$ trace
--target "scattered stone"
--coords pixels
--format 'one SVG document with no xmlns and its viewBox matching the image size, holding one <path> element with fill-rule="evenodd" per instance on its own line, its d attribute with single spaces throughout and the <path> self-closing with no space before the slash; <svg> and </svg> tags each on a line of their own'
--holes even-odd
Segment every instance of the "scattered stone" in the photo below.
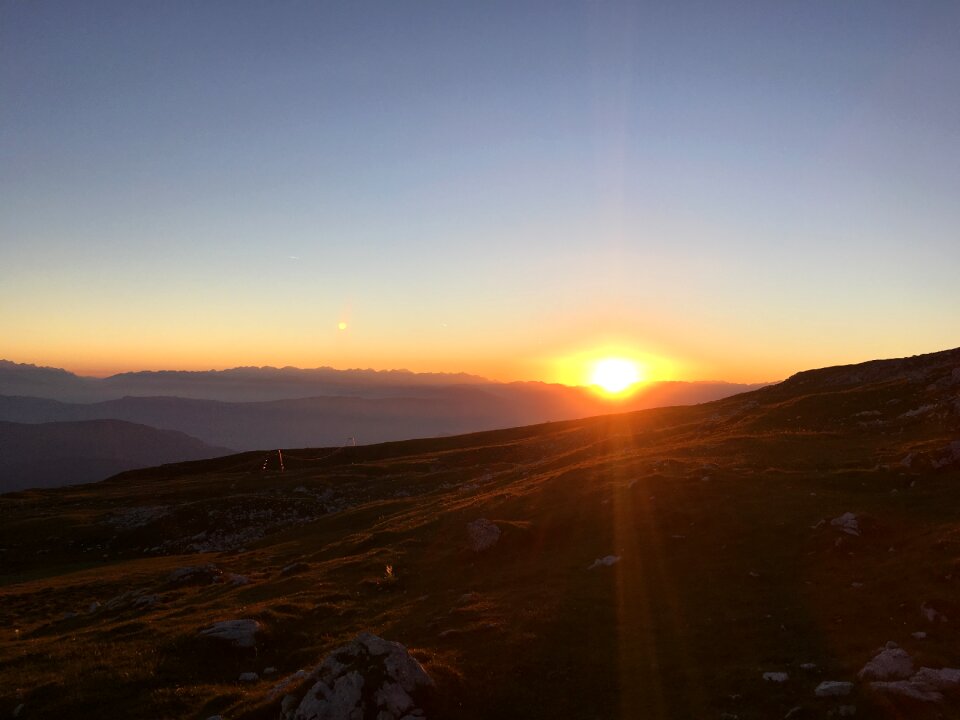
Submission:
<svg viewBox="0 0 960 720">
<path fill-rule="evenodd" d="M 278 671 L 276 667 L 270 666 L 271 667 L 264 668 L 263 673 L 264 676 L 276 674 Z"/>
<path fill-rule="evenodd" d="M 619 562 L 621 556 L 610 555 L 596 559 L 587 569 L 592 570 L 601 567 L 609 567 Z"/>
<path fill-rule="evenodd" d="M 101 605 L 98 601 L 92 601 L 88 608 L 88 614 L 92 614 L 96 612 L 100 609 Z"/>
<path fill-rule="evenodd" d="M 816 669 L 817 665 L 815 663 L 811 663 L 807 662 L 809 663 L 801 663 L 800 668 L 806 671 L 811 671 Z"/>
<path fill-rule="evenodd" d="M 918 640 L 926 639 L 927 635 L 927 633 L 922 631 L 919 631 L 911 633 L 911 637 Z"/>
<path fill-rule="evenodd" d="M 238 678 L 238 682 L 243 683 L 251 683 L 259 681 L 259 675 L 255 672 L 242 672 Z"/>
<path fill-rule="evenodd" d="M 845 533 L 856 536 L 860 536 L 860 529 L 856 515 L 850 512 L 846 512 L 830 521 L 832 526 L 840 528 Z"/>
<path fill-rule="evenodd" d="M 200 631 L 200 635 L 209 638 L 230 643 L 236 647 L 245 648 L 251 648 L 255 646 L 255 635 L 260 629 L 260 623 L 253 619 L 237 619 L 217 622 L 210 626 Z"/>
<path fill-rule="evenodd" d="M 488 549 L 497 543 L 501 534 L 500 528 L 495 524 L 485 518 L 480 518 L 467 524 L 467 531 L 471 550 L 478 553 Z"/>
<path fill-rule="evenodd" d="M 802 706 L 795 706 L 788 711 L 784 717 L 784 720 L 794 720 L 801 717 L 805 714 L 805 708 Z"/>
<path fill-rule="evenodd" d="M 897 680 L 909 678 L 913 673 L 913 660 L 907 652 L 895 645 L 891 647 L 889 645 L 880 652 L 863 667 L 858 674 L 858 678 L 862 680 Z"/>
<path fill-rule="evenodd" d="M 765 672 L 762 677 L 764 681 L 776 683 L 782 683 L 786 682 L 789 678 L 788 673 L 784 672 Z"/>
<path fill-rule="evenodd" d="M 369 633 L 361 633 L 353 641 L 331 652 L 316 671 L 317 682 L 307 693 L 294 712 L 285 714 L 293 720 L 332 720 L 359 717 L 376 717 L 382 720 L 424 716 L 413 696 L 435 684 L 420 664 L 410 656 L 403 645 L 385 640 Z"/>
<path fill-rule="evenodd" d="M 215 715 L 207 718 L 206 720 L 223 720 L 223 717 L 220 715 Z"/>
<path fill-rule="evenodd" d="M 154 594 L 149 595 L 138 596 L 133 602 L 133 606 L 138 608 L 151 607 L 160 603 L 160 599 L 158 595 Z"/>
<path fill-rule="evenodd" d="M 824 681 L 819 684 L 815 690 L 816 697 L 837 697 L 849 695 L 852 691 L 854 686 L 852 682 L 840 681 Z"/>
<path fill-rule="evenodd" d="M 238 574 L 234 574 L 230 573 L 228 577 L 229 584 L 236 586 L 243 586 L 248 584 L 251 582 L 247 576 Z"/>
<path fill-rule="evenodd" d="M 12 713 L 12 717 L 16 718 L 20 716 L 25 706 L 24 702 L 16 706 Z"/>
</svg>

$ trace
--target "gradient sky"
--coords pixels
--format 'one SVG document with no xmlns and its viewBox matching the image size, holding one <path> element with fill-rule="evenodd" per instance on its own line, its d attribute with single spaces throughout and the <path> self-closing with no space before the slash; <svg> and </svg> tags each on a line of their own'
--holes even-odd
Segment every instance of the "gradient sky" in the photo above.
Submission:
<svg viewBox="0 0 960 720">
<path fill-rule="evenodd" d="M 960 9 L 956 2 L 415 2 L 44 2 L 0 0 L 0 357 L 100 374 L 127 369 L 200 369 L 262 364 L 465 371 L 500 379 L 568 379 L 577 361 L 607 350 L 645 357 L 658 377 L 770 381 L 809 367 L 934 351 L 960 345 Z"/>
</svg>

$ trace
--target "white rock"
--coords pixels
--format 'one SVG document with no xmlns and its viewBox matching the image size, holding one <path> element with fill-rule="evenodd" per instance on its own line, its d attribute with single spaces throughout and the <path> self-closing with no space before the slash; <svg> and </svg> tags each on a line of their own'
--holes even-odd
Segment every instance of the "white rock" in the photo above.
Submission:
<svg viewBox="0 0 960 720">
<path fill-rule="evenodd" d="M 789 679 L 789 675 L 785 672 L 765 672 L 762 676 L 764 681 L 772 682 L 777 683 L 784 683 Z"/>
<path fill-rule="evenodd" d="M 403 645 L 385 640 L 369 633 L 362 633 L 349 643 L 330 652 L 314 674 L 318 681 L 310 689 L 292 716 L 296 720 L 347 720 L 358 717 L 397 718 L 407 713 L 413 716 L 423 716 L 411 695 L 424 688 L 432 686 L 433 682 L 417 661 L 409 655 Z"/>
<path fill-rule="evenodd" d="M 862 680 L 894 680 L 905 679 L 913 675 L 913 661 L 907 652 L 900 648 L 895 647 L 882 650 L 863 667 L 858 674 L 858 678 Z"/>
<path fill-rule="evenodd" d="M 610 555 L 596 559 L 587 569 L 592 570 L 601 567 L 609 567 L 619 562 L 621 556 Z"/>
<path fill-rule="evenodd" d="M 927 635 L 927 633 L 922 631 L 919 631 L 911 633 L 911 637 L 918 640 L 926 639 Z"/>
<path fill-rule="evenodd" d="M 815 663 L 811 663 L 807 662 L 809 663 L 801 663 L 800 668 L 807 671 L 811 671 L 816 669 L 817 665 Z"/>
<path fill-rule="evenodd" d="M 824 681 L 819 684 L 815 690 L 816 697 L 836 697 L 849 695 L 852 691 L 854 686 L 852 682 L 838 681 Z"/>
<path fill-rule="evenodd" d="M 213 639 L 230 643 L 237 647 L 250 648 L 255 646 L 255 635 L 260 629 L 260 624 L 254 619 L 238 619 L 218 622 L 200 631 L 200 635 Z"/>
<path fill-rule="evenodd" d="M 238 678 L 238 681 L 242 683 L 249 683 L 256 682 L 260 679 L 256 672 L 242 672 Z"/>
<path fill-rule="evenodd" d="M 467 524 L 467 529 L 470 548 L 475 552 L 481 552 L 491 547 L 497 543 L 501 534 L 500 528 L 495 524 L 485 518 L 480 518 Z"/>
<path fill-rule="evenodd" d="M 860 531 L 858 521 L 856 515 L 850 512 L 847 512 L 831 520 L 831 525 L 839 528 L 844 532 L 851 535 L 860 536 Z"/>
</svg>

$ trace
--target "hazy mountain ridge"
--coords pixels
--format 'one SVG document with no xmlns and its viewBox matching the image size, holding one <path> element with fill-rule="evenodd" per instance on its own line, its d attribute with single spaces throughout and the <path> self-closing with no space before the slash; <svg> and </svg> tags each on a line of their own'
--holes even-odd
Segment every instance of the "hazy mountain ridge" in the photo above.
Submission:
<svg viewBox="0 0 960 720">
<path fill-rule="evenodd" d="M 735 716 L 747 720 L 792 716 L 850 716 L 955 720 L 960 718 L 960 684 L 949 684 L 960 663 L 955 571 L 960 523 L 960 353 L 951 350 L 908 363 L 894 361 L 803 374 L 796 380 L 713 402 L 452 437 L 355 447 L 283 451 L 239 455 L 128 472 L 96 485 L 0 496 L 0 542 L 5 574 L 0 581 L 0 713 L 22 704 L 36 716 L 147 718 L 221 715 L 239 720 L 268 720 L 300 703 L 315 680 L 309 673 L 329 652 L 367 630 L 406 645 L 436 683 L 424 706 L 430 719 L 562 718 L 588 698 L 591 717 L 634 716 L 637 707 L 654 720 Z M 861 669 L 891 641 L 923 672 L 891 685 L 862 677 Z M 250 645 L 233 646 L 206 636 L 213 622 L 251 629 Z M 844 696 L 818 693 L 824 681 L 843 684 Z M 481 550 L 469 530 L 480 520 L 486 536 Z M 86 667 L 96 658 L 98 672 L 59 672 L 63 667 Z M 846 381 L 867 372 L 871 380 L 857 384 Z M 944 679 L 931 691 L 926 678 Z"/>
<path fill-rule="evenodd" d="M 158 395 L 240 402 L 287 399 L 325 395 L 340 395 L 387 396 L 407 392 L 410 387 L 426 390 L 432 387 L 483 384 L 495 384 L 483 378 L 465 373 L 415 373 L 407 370 L 337 369 L 326 367 L 307 369 L 291 367 L 239 367 L 225 370 L 191 371 L 172 370 L 125 372 L 102 378 L 84 377 L 62 369 L 23 364 L 2 360 L 0 364 L 0 394 L 38 397 L 75 402 L 98 402 L 129 396 L 154 396 Z"/>
<path fill-rule="evenodd" d="M 351 437 L 359 444 L 456 434 L 667 405 L 693 404 L 731 395 L 752 386 L 714 383 L 674 383 L 656 384 L 619 403 L 609 403 L 586 389 L 536 383 L 516 383 L 500 385 L 458 385 L 440 388 L 406 388 L 406 395 L 373 398 L 350 396 L 333 396 L 251 402 L 234 402 L 176 397 L 130 397 L 94 403 L 67 403 L 41 398 L 0 396 L 0 419 L 15 422 L 41 422 L 116 419 L 184 432 L 208 443 L 242 450 L 281 447 L 338 446 Z"/>
<path fill-rule="evenodd" d="M 211 458 L 235 452 L 229 448 L 212 446 L 180 432 L 157 429 L 143 425 L 110 419 L 67 422 L 24 424 L 0 421 L 0 493 L 27 488 L 64 486 L 98 481 L 123 471 L 166 463 Z"/>
</svg>

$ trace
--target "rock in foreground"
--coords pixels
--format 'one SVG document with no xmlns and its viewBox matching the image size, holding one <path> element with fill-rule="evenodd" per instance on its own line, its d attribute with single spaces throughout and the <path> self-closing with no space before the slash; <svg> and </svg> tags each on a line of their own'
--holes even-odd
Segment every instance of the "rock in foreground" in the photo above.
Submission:
<svg viewBox="0 0 960 720">
<path fill-rule="evenodd" d="M 418 662 L 409 654 L 403 645 L 385 640 L 369 633 L 362 633 L 350 643 L 330 652 L 314 675 L 319 680 L 313 685 L 294 712 L 284 716 L 293 720 L 348 720 L 371 717 L 381 720 L 422 720 L 425 713 L 414 698 L 433 685 L 433 681 Z"/>
</svg>

